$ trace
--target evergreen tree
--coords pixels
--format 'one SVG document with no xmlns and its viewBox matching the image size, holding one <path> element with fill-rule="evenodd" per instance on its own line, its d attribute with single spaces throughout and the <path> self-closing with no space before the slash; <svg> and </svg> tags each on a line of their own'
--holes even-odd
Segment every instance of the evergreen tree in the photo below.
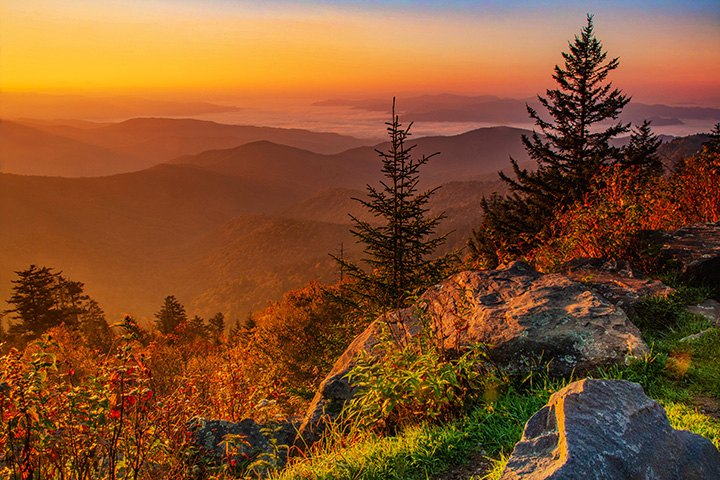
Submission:
<svg viewBox="0 0 720 480">
<path fill-rule="evenodd" d="M 364 252 L 366 256 L 363 260 L 369 268 L 369 272 L 343 258 L 333 255 L 343 272 L 355 280 L 354 293 L 360 296 L 360 302 L 365 308 L 394 307 L 401 305 L 408 291 L 431 284 L 441 278 L 444 270 L 455 257 L 452 253 L 434 260 L 428 258 L 446 240 L 447 234 L 430 239 L 444 215 L 426 217 L 428 200 L 438 187 L 418 194 L 419 170 L 433 155 L 413 159 L 411 153 L 414 146 L 407 147 L 405 143 L 410 135 L 410 125 L 404 129 L 395 113 L 395 103 L 393 99 L 392 120 L 386 124 L 391 141 L 388 152 L 376 150 L 382 159 L 385 181 L 381 181 L 381 188 L 367 186 L 369 200 L 353 199 L 359 202 L 375 217 L 383 221 L 379 225 L 363 221 L 351 215 L 354 225 L 352 232 L 365 247 Z"/>
<path fill-rule="evenodd" d="M 240 320 L 236 318 L 234 325 L 230 329 L 228 333 L 228 339 L 236 339 L 252 331 L 256 326 L 256 322 L 252 316 L 253 315 L 248 315 L 247 319 L 245 324 L 241 324 Z"/>
<path fill-rule="evenodd" d="M 218 342 L 225 330 L 225 318 L 223 313 L 219 312 L 209 319 L 208 324 L 209 331 L 213 339 Z"/>
<path fill-rule="evenodd" d="M 13 280 L 13 294 L 7 302 L 15 307 L 11 309 L 7 309 L 6 313 L 15 313 L 12 319 L 20 321 L 10 326 L 9 333 L 15 336 L 24 336 L 30 339 L 38 337 L 48 329 L 62 323 L 63 312 L 59 304 L 58 291 L 59 273 L 54 273 L 51 268 L 32 265 L 26 270 L 16 272 L 19 280 Z"/>
<path fill-rule="evenodd" d="M 84 293 L 84 283 L 70 280 L 62 276 L 62 272 L 55 273 L 51 268 L 32 265 L 27 270 L 14 272 L 20 277 L 14 281 L 13 294 L 8 303 L 15 306 L 5 313 L 15 313 L 14 319 L 19 321 L 11 326 L 10 332 L 15 336 L 27 340 L 37 337 L 49 329 L 63 323 L 72 328 L 81 330 L 89 344 L 97 344 L 93 339 L 109 336 L 108 328 L 104 314 L 97 303 Z"/>
<path fill-rule="evenodd" d="M 66 325 L 76 328 L 80 325 L 80 317 L 85 311 L 86 304 L 90 300 L 89 296 L 84 293 L 84 284 L 80 282 L 68 280 L 60 275 L 57 278 L 58 283 L 57 290 L 58 294 L 57 299 L 59 306 L 63 313 Z"/>
<path fill-rule="evenodd" d="M 172 295 L 165 298 L 163 305 L 159 311 L 155 313 L 156 322 L 155 323 L 156 328 L 163 334 L 169 334 L 174 332 L 177 327 L 184 323 L 187 323 L 187 315 L 184 306 Z"/>
<path fill-rule="evenodd" d="M 663 173 L 664 167 L 659 155 L 658 150 L 662 142 L 661 139 L 652 133 L 650 127 L 650 121 L 645 120 L 641 126 L 635 128 L 631 135 L 630 143 L 625 150 L 625 155 L 620 161 L 621 166 L 636 168 L 639 172 L 641 178 L 649 176 L 657 176 Z"/>
<path fill-rule="evenodd" d="M 87 342 L 92 345 L 108 347 L 112 340 L 112 336 L 108 326 L 104 312 L 97 302 L 88 297 L 78 315 L 78 326 Z"/>
<path fill-rule="evenodd" d="M 708 135 L 710 139 L 702 145 L 707 149 L 709 153 L 720 154 L 720 123 L 717 123 Z"/>
<path fill-rule="evenodd" d="M 209 330 L 208 326 L 204 324 L 204 319 L 195 314 L 188 322 L 187 325 L 187 332 L 188 336 L 195 338 L 200 338 L 207 339 L 208 334 Z"/>
<path fill-rule="evenodd" d="M 537 234 L 541 232 L 557 208 L 567 206 L 582 198 L 589 187 L 591 179 L 601 166 L 620 162 L 623 157 L 622 149 L 610 145 L 611 139 L 630 130 L 628 124 L 616 123 L 604 129 L 597 128 L 600 123 L 617 119 L 622 109 L 631 100 L 606 80 L 609 73 L 620 65 L 617 58 L 608 61 L 601 44 L 595 37 L 592 16 L 587 15 L 587 24 L 569 46 L 569 53 L 563 53 L 564 69 L 556 65 L 553 77 L 560 87 L 547 92 L 547 97 L 537 97 L 552 120 L 544 120 L 536 110 L 527 105 L 527 112 L 541 131 L 533 131 L 532 137 L 522 136 L 522 142 L 529 156 L 539 164 L 537 170 L 529 171 L 518 166 L 517 161 L 511 158 L 514 179 L 501 172 L 500 176 L 509 186 L 512 194 L 508 197 L 494 196 L 483 201 L 482 205 L 485 215 L 483 226 L 474 232 L 470 244 L 471 254 L 477 258 L 484 258 L 490 265 L 497 264 L 497 251 L 501 250 L 510 255 L 520 255 L 532 247 Z"/>
</svg>

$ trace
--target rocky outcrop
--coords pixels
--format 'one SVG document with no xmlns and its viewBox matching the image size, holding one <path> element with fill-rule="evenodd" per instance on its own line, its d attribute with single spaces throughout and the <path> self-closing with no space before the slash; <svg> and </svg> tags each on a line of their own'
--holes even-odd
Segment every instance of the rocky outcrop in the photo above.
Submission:
<svg viewBox="0 0 720 480">
<path fill-rule="evenodd" d="M 578 479 L 599 480 L 636 479 L 659 480 L 707 480 L 720 478 L 720 452 L 708 439 L 688 431 L 672 429 L 663 408 L 645 395 L 640 385 L 622 380 L 595 380 L 586 379 L 571 384 L 553 395 L 548 403 L 527 422 L 522 439 L 516 446 L 501 476 L 501 480 L 574 480 Z"/>
<path fill-rule="evenodd" d="M 564 263 L 559 267 L 559 272 L 567 277 L 591 287 L 615 305 L 629 314 L 633 313 L 635 304 L 648 295 L 666 296 L 676 291 L 659 281 L 647 278 L 635 270 L 628 261 L 603 258 L 577 258 Z"/>
<path fill-rule="evenodd" d="M 221 420 L 211 420 L 200 417 L 196 417 L 189 423 L 188 428 L 189 437 L 196 447 L 204 460 L 216 465 L 224 463 L 229 463 L 233 460 L 240 463 L 256 459 L 262 456 L 271 465 L 282 467 L 287 461 L 287 446 L 292 445 L 297 431 L 297 424 L 285 423 L 274 425 L 259 424 L 251 419 L 245 419 L 237 423 Z"/>
<path fill-rule="evenodd" d="M 666 266 L 678 271 L 682 280 L 687 281 L 695 281 L 720 282 L 720 222 L 714 223 L 695 224 L 671 231 L 643 231 L 638 236 L 639 242 L 648 246 L 649 251 L 658 251 L 659 260 Z"/>
<path fill-rule="evenodd" d="M 647 348 L 638 330 L 628 319 L 625 313 L 600 295 L 581 284 L 561 275 L 540 273 L 521 262 L 513 262 L 492 271 L 462 272 L 429 289 L 420 299 L 425 302 L 447 350 L 479 343 L 490 345 L 490 356 L 502 369 L 514 373 L 526 372 L 529 365 L 547 361 L 551 375 L 566 376 L 574 373 L 581 376 L 599 366 L 622 362 L 629 353 L 643 354 Z"/>
<path fill-rule="evenodd" d="M 546 364 L 551 375 L 561 376 L 582 375 L 599 366 L 623 362 L 628 354 L 642 355 L 648 350 L 637 329 L 623 311 L 587 287 L 560 275 L 543 275 L 521 262 L 513 262 L 492 271 L 474 271 L 462 272 L 431 288 L 419 300 L 435 329 L 435 335 L 443 349 L 449 353 L 460 351 L 472 344 L 488 344 L 490 358 L 502 369 L 509 372 L 523 372 Z M 332 418 L 355 392 L 345 376 L 355 364 L 361 351 L 379 355 L 375 348 L 383 325 L 389 325 L 399 341 L 411 341 L 420 329 L 417 310 L 411 308 L 393 312 L 378 319 L 350 345 L 321 385 L 308 410 L 297 441 L 298 446 L 309 445 L 318 439 L 328 418 Z"/>
</svg>

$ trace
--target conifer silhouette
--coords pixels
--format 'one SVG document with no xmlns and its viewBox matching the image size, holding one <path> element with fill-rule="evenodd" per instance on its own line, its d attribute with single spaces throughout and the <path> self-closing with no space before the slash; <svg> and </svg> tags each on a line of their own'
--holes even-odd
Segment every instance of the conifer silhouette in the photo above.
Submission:
<svg viewBox="0 0 720 480">
<path fill-rule="evenodd" d="M 367 264 L 370 272 L 344 258 L 332 255 L 346 275 L 355 281 L 352 291 L 359 296 L 359 304 L 371 310 L 383 307 L 397 307 L 402 305 L 409 291 L 431 284 L 441 279 L 442 273 L 455 257 L 451 253 L 437 259 L 429 258 L 436 249 L 445 242 L 448 234 L 432 237 L 444 214 L 428 217 L 428 200 L 439 187 L 418 193 L 419 168 L 428 162 L 435 154 L 414 159 L 411 153 L 414 146 L 406 146 L 412 123 L 404 129 L 395 112 L 395 99 L 393 99 L 392 121 L 385 124 L 391 140 L 389 150 L 385 152 L 376 149 L 383 162 L 382 172 L 387 179 L 380 182 L 381 188 L 367 186 L 368 200 L 354 198 L 379 220 L 380 224 L 363 221 L 350 214 L 354 227 L 351 231 L 365 247 L 363 262 Z"/>
<path fill-rule="evenodd" d="M 532 136 L 522 136 L 523 144 L 530 157 L 537 162 L 537 170 L 532 171 L 520 168 L 516 160 L 511 158 L 514 178 L 500 171 L 500 177 L 510 186 L 510 197 L 493 196 L 483 199 L 482 206 L 485 215 L 482 227 L 474 232 L 469 244 L 472 257 L 485 259 L 490 266 L 496 265 L 498 248 L 511 255 L 520 255 L 531 248 L 536 237 L 545 228 L 556 209 L 582 199 L 590 185 L 590 181 L 602 166 L 619 162 L 624 158 L 623 150 L 610 144 L 611 139 L 629 131 L 629 125 L 617 122 L 603 129 L 599 128 L 599 123 L 616 120 L 630 99 L 606 81 L 609 73 L 619 67 L 618 57 L 607 61 L 607 54 L 595 36 L 592 15 L 587 15 L 587 24 L 569 46 L 569 52 L 563 52 L 564 68 L 556 65 L 553 77 L 560 88 L 547 91 L 547 97 L 538 96 L 539 101 L 553 120 L 546 120 L 528 104 L 527 111 L 540 131 L 534 130 Z"/>
</svg>

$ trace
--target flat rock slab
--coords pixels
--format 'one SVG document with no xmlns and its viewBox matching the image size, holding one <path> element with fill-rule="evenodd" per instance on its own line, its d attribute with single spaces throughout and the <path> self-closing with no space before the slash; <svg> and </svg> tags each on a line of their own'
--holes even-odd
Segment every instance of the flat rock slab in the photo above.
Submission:
<svg viewBox="0 0 720 480">
<path fill-rule="evenodd" d="M 720 480 L 720 452 L 708 439 L 685 430 L 673 430 L 664 410 L 657 402 L 647 397 L 639 384 L 620 380 L 594 380 L 587 379 L 571 384 L 553 395 L 548 403 L 527 422 L 522 439 L 516 446 L 499 480 L 609 480 L 632 479 L 655 480 Z"/>
<path fill-rule="evenodd" d="M 682 280 L 691 281 L 720 282 L 720 222 L 690 225 L 673 231 L 645 231 L 640 233 L 638 238 L 641 242 L 650 244 L 660 248 L 660 257 L 668 267 L 677 269 Z"/>
<path fill-rule="evenodd" d="M 709 321 L 713 323 L 716 327 L 720 327 L 720 303 L 717 301 L 712 299 L 708 299 L 697 305 L 690 306 L 686 307 L 686 310 L 691 313 L 705 317 Z"/>
<path fill-rule="evenodd" d="M 602 258 L 577 258 L 564 263 L 560 266 L 560 273 L 574 280 L 582 283 L 594 289 L 604 297 L 629 314 L 633 313 L 635 304 L 647 296 L 666 296 L 677 291 L 659 281 L 650 279 L 635 271 L 628 261 Z"/>
</svg>

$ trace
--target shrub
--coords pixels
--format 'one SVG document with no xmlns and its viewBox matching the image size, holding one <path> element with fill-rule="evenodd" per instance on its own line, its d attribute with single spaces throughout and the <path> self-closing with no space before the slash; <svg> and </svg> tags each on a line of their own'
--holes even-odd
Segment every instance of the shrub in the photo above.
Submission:
<svg viewBox="0 0 720 480">
<path fill-rule="evenodd" d="M 331 287 L 323 287 L 312 281 L 307 287 L 288 292 L 281 302 L 274 303 L 256 316 L 257 325 L 253 339 L 259 355 L 268 366 L 272 365 L 282 373 L 283 380 L 296 387 L 305 387 L 314 388 L 330 370 L 336 360 L 350 343 L 363 330 L 365 323 L 354 318 L 347 307 L 338 298 L 344 294 L 345 286 Z"/>
<path fill-rule="evenodd" d="M 658 229 L 672 229 L 699 222 L 717 222 L 720 218 L 720 155 L 705 150 L 697 155 L 680 161 L 670 177 L 643 178 L 637 170 L 618 167 L 607 167 L 597 174 L 589 191 L 583 201 L 577 202 L 567 209 L 557 212 L 546 235 L 541 238 L 540 245 L 528 254 L 528 260 L 541 270 L 549 271 L 565 261 L 579 257 L 592 257 L 627 258 L 647 256 L 649 252 L 633 241 L 639 230 Z"/>
<path fill-rule="evenodd" d="M 363 429 L 373 429 L 387 432 L 425 420 L 436 421 L 448 420 L 485 397 L 492 396 L 495 389 L 499 384 L 499 371 L 488 359 L 484 346 L 478 345 L 458 350 L 453 356 L 443 350 L 439 332 L 426 302 L 415 303 L 414 313 L 421 327 L 419 333 L 409 342 L 401 341 L 391 334 L 391 326 L 383 324 L 383 335 L 374 355 L 364 352 L 348 376 L 352 384 L 361 388 L 342 413 L 344 417 Z"/>
</svg>

